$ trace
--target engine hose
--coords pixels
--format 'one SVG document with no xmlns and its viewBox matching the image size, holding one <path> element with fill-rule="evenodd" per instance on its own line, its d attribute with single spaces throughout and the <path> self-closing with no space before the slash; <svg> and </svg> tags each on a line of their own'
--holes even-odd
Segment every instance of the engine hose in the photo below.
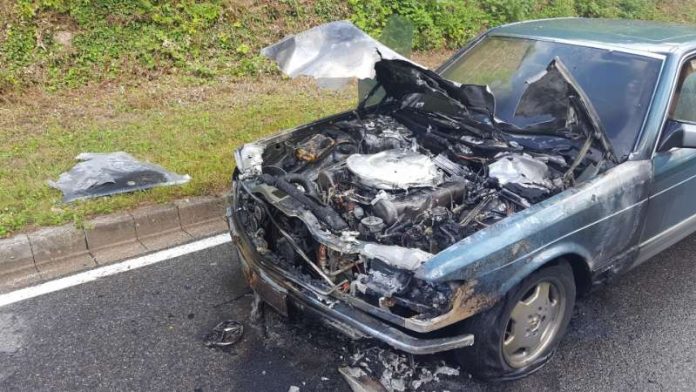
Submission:
<svg viewBox="0 0 696 392">
<path fill-rule="evenodd" d="M 338 213 L 332 209 L 321 205 L 317 202 L 310 198 L 298 189 L 292 184 L 284 179 L 267 174 L 263 174 L 258 178 L 263 182 L 269 185 L 273 186 L 289 195 L 303 205 L 319 219 L 328 225 L 333 231 L 339 231 L 347 229 L 348 225 Z"/>
<path fill-rule="evenodd" d="M 292 174 L 287 174 L 283 176 L 284 180 L 290 183 L 299 183 L 305 189 L 305 193 L 315 198 L 319 198 L 317 193 L 315 184 L 305 176 L 299 174 L 291 173 Z"/>
</svg>

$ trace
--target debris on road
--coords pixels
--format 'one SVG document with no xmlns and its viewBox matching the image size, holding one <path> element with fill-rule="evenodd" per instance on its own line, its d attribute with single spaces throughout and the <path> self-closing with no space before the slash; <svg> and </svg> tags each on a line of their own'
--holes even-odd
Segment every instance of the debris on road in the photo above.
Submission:
<svg viewBox="0 0 696 392">
<path fill-rule="evenodd" d="M 256 323 L 262 320 L 264 315 L 263 308 L 263 301 L 258 294 L 254 293 L 253 295 L 253 299 L 251 307 L 250 316 L 250 321 Z"/>
<path fill-rule="evenodd" d="M 385 392 L 387 391 L 380 382 L 372 378 L 363 370 L 357 367 L 339 367 L 339 371 L 349 385 L 353 392 Z"/>
<path fill-rule="evenodd" d="M 461 380 L 460 369 L 448 366 L 443 357 L 439 355 L 416 357 L 393 350 L 384 346 L 375 346 L 373 341 L 359 339 L 355 340 L 336 333 L 335 329 L 316 323 L 315 319 L 308 317 L 286 318 L 271 308 L 264 306 L 258 295 L 254 295 L 249 304 L 248 323 L 244 342 L 239 342 L 242 336 L 242 324 L 235 321 L 227 321 L 220 323 L 206 339 L 206 345 L 210 347 L 228 348 L 238 341 L 237 350 L 245 350 L 241 345 L 249 342 L 258 341 L 269 352 L 292 356 L 293 360 L 304 357 L 329 356 L 337 359 L 337 369 L 341 377 L 335 377 L 329 373 L 319 373 L 314 381 L 326 388 L 328 384 L 334 386 L 343 379 L 354 392 L 383 392 L 456 390 Z M 306 352 L 297 353 L 297 347 L 312 341 L 312 347 Z M 288 392 L 298 392 L 306 386 L 304 380 L 301 386 L 290 385 Z M 272 370 L 259 368 L 257 374 L 265 376 L 270 374 Z M 230 328 L 238 326 L 236 338 Z M 223 341 L 223 345 L 215 344 Z M 315 383 L 311 388 L 317 388 Z"/>
<path fill-rule="evenodd" d="M 189 182 L 191 178 L 187 175 L 181 175 L 168 171 L 160 166 L 151 163 L 141 162 L 126 152 L 113 152 L 111 153 L 81 153 L 76 158 L 79 162 L 70 170 L 61 174 L 57 181 L 48 180 L 49 186 L 60 190 L 63 194 L 63 202 L 70 202 L 75 200 L 91 198 L 148 189 L 158 186 L 179 185 Z"/>
<path fill-rule="evenodd" d="M 425 390 L 433 384 L 441 382 L 441 376 L 450 377 L 456 377 L 460 375 L 459 369 L 447 366 L 444 361 L 421 363 L 415 363 L 412 356 L 399 353 L 394 351 L 373 346 L 365 350 L 358 350 L 349 358 L 350 366 L 339 368 L 340 372 L 354 391 L 383 391 L 396 392 Z"/>
<path fill-rule="evenodd" d="M 206 336 L 205 341 L 205 345 L 209 347 L 218 347 L 222 348 L 230 346 L 236 343 L 241 339 L 244 330 L 242 324 L 233 320 L 227 320 L 220 323 L 213 329 L 211 333 Z"/>
</svg>

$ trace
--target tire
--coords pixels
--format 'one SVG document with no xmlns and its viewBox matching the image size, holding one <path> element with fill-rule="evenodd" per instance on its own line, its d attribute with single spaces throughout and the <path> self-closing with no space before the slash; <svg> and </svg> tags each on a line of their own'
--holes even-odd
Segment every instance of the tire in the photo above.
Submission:
<svg viewBox="0 0 696 392">
<path fill-rule="evenodd" d="M 475 342 L 471 347 L 455 350 L 454 355 L 463 368 L 475 378 L 486 381 L 507 381 L 524 377 L 538 370 L 552 357 L 564 334 L 571 318 L 576 298 L 576 290 L 572 268 L 567 262 L 561 261 L 540 269 L 531 274 L 510 291 L 492 308 L 464 321 L 461 327 L 463 331 L 474 334 Z M 526 320 L 524 324 L 518 320 Z"/>
</svg>

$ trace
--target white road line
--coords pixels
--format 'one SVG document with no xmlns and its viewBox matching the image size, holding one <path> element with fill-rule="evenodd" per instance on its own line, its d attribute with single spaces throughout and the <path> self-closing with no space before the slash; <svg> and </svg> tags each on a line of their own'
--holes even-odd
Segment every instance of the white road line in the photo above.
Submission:
<svg viewBox="0 0 696 392">
<path fill-rule="evenodd" d="M 118 263 L 101 267 L 43 283 L 4 294 L 0 295 L 0 307 L 60 290 L 96 280 L 108 276 L 140 268 L 173 258 L 185 255 L 223 244 L 232 241 L 228 232 L 211 237 L 142 256 L 126 260 Z"/>
</svg>

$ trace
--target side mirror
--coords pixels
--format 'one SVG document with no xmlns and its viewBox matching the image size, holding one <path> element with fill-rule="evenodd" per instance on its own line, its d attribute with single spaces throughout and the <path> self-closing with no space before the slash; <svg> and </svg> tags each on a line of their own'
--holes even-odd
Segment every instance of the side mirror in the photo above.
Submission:
<svg viewBox="0 0 696 392">
<path fill-rule="evenodd" d="M 686 123 L 682 123 L 670 120 L 666 125 L 664 133 L 658 147 L 659 152 L 667 151 L 673 148 L 696 148 L 696 125 Z"/>
</svg>

